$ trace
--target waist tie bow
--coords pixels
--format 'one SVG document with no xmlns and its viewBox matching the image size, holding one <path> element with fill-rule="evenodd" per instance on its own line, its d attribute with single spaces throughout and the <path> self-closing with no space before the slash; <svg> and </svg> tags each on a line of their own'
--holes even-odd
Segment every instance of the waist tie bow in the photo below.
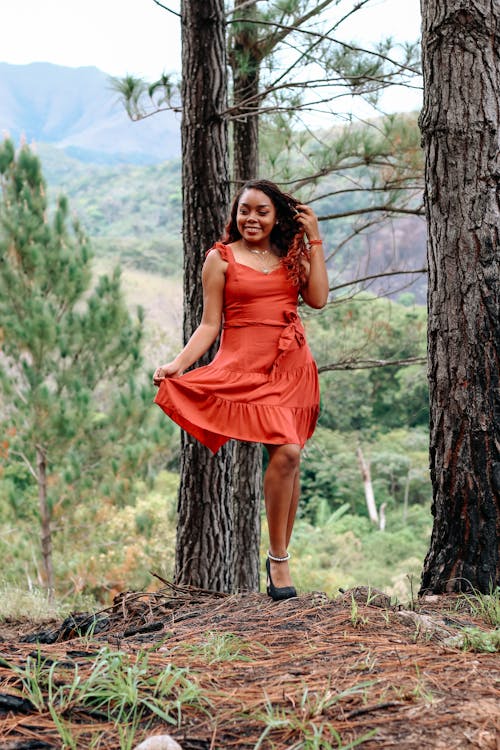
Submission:
<svg viewBox="0 0 500 750">
<path fill-rule="evenodd" d="M 276 321 L 267 319 L 259 321 L 241 318 L 237 318 L 225 322 L 223 328 L 232 328 L 262 326 L 281 327 L 282 331 L 278 340 L 278 353 L 269 370 L 271 374 L 284 355 L 292 349 L 302 347 L 306 342 L 304 330 L 301 319 L 296 311 L 284 311 L 282 321 Z"/>
<path fill-rule="evenodd" d="M 297 313 L 293 311 L 289 311 L 284 313 L 286 325 L 283 329 L 278 341 L 278 355 L 274 361 L 270 371 L 272 372 L 285 354 L 292 348 L 297 348 L 302 347 L 305 343 L 305 337 L 303 325 Z"/>
</svg>

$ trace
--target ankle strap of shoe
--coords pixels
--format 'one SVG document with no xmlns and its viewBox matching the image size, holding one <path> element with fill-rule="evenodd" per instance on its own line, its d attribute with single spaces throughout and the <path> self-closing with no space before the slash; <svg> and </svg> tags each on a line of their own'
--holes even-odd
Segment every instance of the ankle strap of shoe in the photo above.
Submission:
<svg viewBox="0 0 500 750">
<path fill-rule="evenodd" d="M 268 549 L 267 556 L 268 558 L 274 562 L 285 562 L 289 560 L 291 556 L 289 552 L 288 551 L 284 557 L 280 557 L 272 555 L 270 551 Z"/>
</svg>

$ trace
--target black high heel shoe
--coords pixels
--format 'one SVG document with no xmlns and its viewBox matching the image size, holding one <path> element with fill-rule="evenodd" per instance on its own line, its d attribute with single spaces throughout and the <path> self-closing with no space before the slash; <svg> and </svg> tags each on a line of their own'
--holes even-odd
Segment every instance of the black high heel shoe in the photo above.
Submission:
<svg viewBox="0 0 500 750">
<path fill-rule="evenodd" d="M 267 588 L 267 594 L 275 601 L 283 600 L 295 597 L 297 596 L 296 590 L 293 586 L 279 587 L 274 586 L 271 575 L 270 568 L 270 561 L 272 560 L 276 562 L 286 562 L 290 557 L 289 552 L 284 558 L 280 558 L 273 556 L 268 552 L 268 556 L 266 560 L 266 568 L 268 581 Z"/>
</svg>

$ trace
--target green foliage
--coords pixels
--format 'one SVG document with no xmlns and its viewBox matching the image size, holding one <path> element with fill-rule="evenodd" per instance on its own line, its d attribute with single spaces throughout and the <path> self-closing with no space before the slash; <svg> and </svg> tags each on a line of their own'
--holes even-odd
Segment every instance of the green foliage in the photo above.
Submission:
<svg viewBox="0 0 500 750">
<path fill-rule="evenodd" d="M 81 607 L 81 597 L 89 597 L 106 604 L 122 590 L 147 590 L 152 584 L 151 571 L 158 571 L 164 578 L 171 579 L 174 566 L 176 511 L 178 478 L 175 474 L 160 473 L 151 491 L 144 485 L 135 485 L 133 494 L 137 497 L 122 508 L 97 496 L 88 498 L 70 513 L 61 512 L 57 517 L 59 530 L 54 539 L 54 565 L 60 593 L 65 595 L 65 608 L 72 602 Z M 407 512 L 401 504 L 392 504 L 387 510 L 387 528 L 382 532 L 372 525 L 366 514 L 359 471 L 355 465 L 352 481 L 359 498 L 359 508 L 354 513 L 347 502 L 332 512 L 327 501 L 322 512 L 307 512 L 305 502 L 301 500 L 300 511 L 305 507 L 304 517 L 297 519 L 292 540 L 292 570 L 295 583 L 301 591 L 322 590 L 333 596 L 342 588 L 358 585 L 371 585 L 384 590 L 401 600 L 409 598 L 410 576 L 418 580 L 430 537 L 432 521 L 428 502 L 420 504 L 411 493 Z M 17 588 L 16 599 L 23 600 L 21 590 L 29 576 L 33 577 L 33 550 L 36 545 L 36 528 L 32 521 L 12 521 L 5 524 L 0 539 L 0 554 L 9 573 L 8 588 L 4 573 L 4 587 L 7 592 Z M 209 643 L 207 654 L 227 653 L 238 643 Z M 0 612 L 12 612 L 7 595 L 0 601 Z M 262 552 L 268 547 L 266 527 L 264 518 Z M 408 444 L 412 442 L 412 435 L 407 435 Z"/>
<path fill-rule="evenodd" d="M 164 274 L 180 276 L 182 271 L 182 250 L 181 231 L 182 201 L 180 179 L 180 161 L 166 162 L 160 165 L 142 166 L 120 165 L 116 166 L 88 164 L 70 158 L 50 146 L 41 146 L 39 150 L 42 155 L 47 180 L 54 191 L 63 191 L 70 198 L 72 206 L 81 219 L 83 229 L 91 241 L 96 256 L 112 258 L 124 265 Z"/>
<path fill-rule="evenodd" d="M 415 357 L 426 357 L 426 313 L 423 307 L 408 307 L 364 293 L 353 298 L 338 299 L 318 314 L 307 314 L 308 340 L 320 368 L 326 368 L 321 375 L 321 425 L 338 430 L 352 430 L 389 429 L 401 426 L 423 426 L 428 424 L 428 402 L 427 379 L 424 365 L 401 365 L 355 369 L 364 364 L 403 360 Z M 332 365 L 339 370 L 327 371 Z"/>
<path fill-rule="evenodd" d="M 208 702 L 187 671 L 170 663 L 162 668 L 151 664 L 149 653 L 141 652 L 134 656 L 105 647 L 100 649 L 92 662 L 90 672 L 84 675 L 76 663 L 70 666 L 51 660 L 46 661 L 40 653 L 27 658 L 24 669 L 3 660 L 3 667 L 10 667 L 13 674 L 13 684 L 40 712 L 48 710 L 64 742 L 64 747 L 77 748 L 78 743 L 74 733 L 75 728 L 64 720 L 85 710 L 105 713 L 114 728 L 129 725 L 146 729 L 157 720 L 176 726 L 180 726 L 183 708 L 192 705 L 204 710 Z"/>
<path fill-rule="evenodd" d="M 362 479 L 357 456 L 357 447 L 360 434 L 335 431 L 319 427 L 306 447 L 301 469 L 301 503 L 298 514 L 315 525 L 322 526 L 332 513 L 342 507 L 362 516 L 367 515 Z M 427 434 L 422 428 L 409 430 L 400 428 L 386 433 L 369 433 L 361 440 L 365 458 L 370 461 L 372 482 L 377 506 L 386 503 L 389 512 L 398 507 L 402 513 L 407 513 L 408 507 L 414 504 L 426 505 L 432 495 L 428 472 Z"/>
<path fill-rule="evenodd" d="M 2 200 L 0 204 L 0 309 L 2 353 L 0 361 L 0 421 L 4 440 L 0 460 L 7 480 L 0 493 L 6 498 L 14 515 L 32 518 L 34 493 L 27 481 L 47 494 L 48 510 L 52 517 L 96 492 L 98 486 L 110 500 L 119 497 L 124 503 L 145 450 L 151 452 L 153 431 L 143 412 L 151 399 L 150 389 L 137 383 L 134 376 L 141 362 L 142 311 L 133 320 L 124 301 L 118 270 L 101 277 L 91 289 L 91 253 L 88 240 L 77 222 L 70 223 L 67 199 L 60 197 L 51 220 L 47 219 L 47 196 L 39 159 L 24 145 L 16 156 L 12 143 L 5 140 L 0 149 Z M 47 464 L 40 469 L 40 456 Z"/>
<path fill-rule="evenodd" d="M 497 628 L 496 630 L 484 631 L 477 628 L 464 628 L 460 637 L 462 650 L 484 653 L 496 653 L 500 652 L 500 630 Z"/>
<path fill-rule="evenodd" d="M 83 608 L 82 598 L 108 604 L 117 593 L 126 590 L 147 590 L 152 584 L 151 570 L 171 579 L 174 566 L 176 511 L 178 476 L 171 473 L 159 472 L 150 490 L 145 482 L 133 481 L 127 491 L 127 503 L 124 497 L 107 496 L 96 491 L 81 493 L 80 502 L 55 507 L 53 517 L 58 529 L 53 538 L 54 571 L 58 594 L 63 598 L 65 608 L 71 601 L 73 607 Z M 48 610 L 50 604 L 46 602 L 43 607 L 36 602 L 47 599 L 37 592 L 42 583 L 35 554 L 38 547 L 36 504 L 31 505 L 31 516 L 21 519 L 7 509 L 1 491 L 3 482 L 0 482 L 0 510 L 2 517 L 2 531 L 0 535 L 0 555 L 4 563 L 4 571 L 1 581 L 6 596 L 0 595 L 0 616 L 18 608 L 21 614 L 28 609 L 33 597 L 33 610 Z M 103 485 L 107 469 L 103 466 Z"/>
<path fill-rule="evenodd" d="M 496 628 L 500 628 L 500 588 L 497 587 L 488 594 L 483 594 L 477 590 L 471 595 L 464 595 L 464 598 L 470 610 L 473 615 L 482 619 L 488 624 Z"/>
<path fill-rule="evenodd" d="M 335 511 L 322 525 L 313 525 L 305 519 L 298 519 L 295 524 L 291 547 L 291 567 L 294 583 L 300 591 L 324 591 L 330 596 L 337 596 L 339 588 L 347 589 L 357 585 L 370 586 L 383 590 L 400 601 L 409 599 L 413 579 L 419 580 L 423 562 L 429 543 L 432 526 L 432 518 L 428 506 L 411 505 L 405 517 L 402 508 L 394 508 L 388 512 L 386 529 L 382 531 L 375 527 L 366 516 L 349 513 L 345 506 Z M 262 552 L 264 556 L 268 543 L 267 527 L 263 526 Z"/>
<path fill-rule="evenodd" d="M 325 213 L 341 213 L 350 209 L 383 203 L 394 205 L 402 199 L 406 186 L 422 176 L 423 165 L 419 131 L 416 114 L 393 114 L 380 117 L 368 123 L 340 125 L 317 131 L 313 136 L 306 128 L 297 128 L 291 114 L 281 112 L 272 116 L 262 116 L 261 149 L 261 162 L 263 170 L 274 175 L 277 180 L 290 180 L 306 187 L 305 197 L 313 197 L 311 193 L 321 187 L 320 195 L 324 196 L 321 205 Z"/>
</svg>

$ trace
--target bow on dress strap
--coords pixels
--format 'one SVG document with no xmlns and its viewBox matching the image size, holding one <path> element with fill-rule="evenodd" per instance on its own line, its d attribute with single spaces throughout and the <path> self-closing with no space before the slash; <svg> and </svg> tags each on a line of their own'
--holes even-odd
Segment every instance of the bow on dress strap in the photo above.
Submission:
<svg viewBox="0 0 500 750">
<path fill-rule="evenodd" d="M 224 261 L 228 262 L 231 260 L 230 255 L 230 250 L 227 245 L 220 241 L 216 241 L 205 253 L 205 259 L 214 248 L 218 250 L 221 257 Z"/>
</svg>

